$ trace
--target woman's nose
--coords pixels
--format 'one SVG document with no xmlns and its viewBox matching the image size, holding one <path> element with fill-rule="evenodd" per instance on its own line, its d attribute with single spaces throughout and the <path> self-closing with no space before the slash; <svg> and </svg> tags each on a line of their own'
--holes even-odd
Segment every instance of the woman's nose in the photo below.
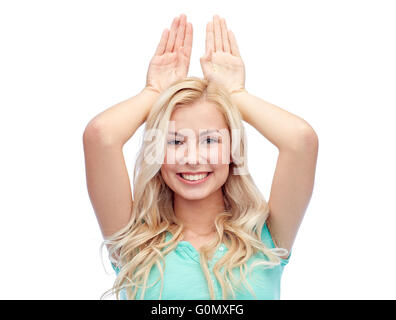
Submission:
<svg viewBox="0 0 396 320">
<path fill-rule="evenodd" d="M 189 164 L 196 164 L 200 161 L 200 157 L 198 148 L 192 143 L 190 143 L 185 153 L 186 157 L 186 162 Z"/>
<path fill-rule="evenodd" d="M 199 144 L 189 143 L 189 144 L 185 151 L 185 158 L 187 163 L 189 164 L 206 163 L 207 161 L 206 159 L 207 155 L 204 148 L 200 147 L 200 145 Z"/>
</svg>

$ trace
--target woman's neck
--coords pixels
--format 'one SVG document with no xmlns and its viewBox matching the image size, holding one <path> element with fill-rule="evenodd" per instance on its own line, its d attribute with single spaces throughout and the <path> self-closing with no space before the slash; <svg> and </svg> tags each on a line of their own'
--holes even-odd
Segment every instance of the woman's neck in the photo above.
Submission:
<svg viewBox="0 0 396 320">
<path fill-rule="evenodd" d="M 216 231 L 214 222 L 217 215 L 225 210 L 225 204 L 221 187 L 220 189 L 207 197 L 203 199 L 195 200 L 190 200 L 183 198 L 176 194 L 174 194 L 174 209 L 176 217 L 183 223 L 185 232 L 192 236 L 204 237 L 212 234 Z"/>
</svg>

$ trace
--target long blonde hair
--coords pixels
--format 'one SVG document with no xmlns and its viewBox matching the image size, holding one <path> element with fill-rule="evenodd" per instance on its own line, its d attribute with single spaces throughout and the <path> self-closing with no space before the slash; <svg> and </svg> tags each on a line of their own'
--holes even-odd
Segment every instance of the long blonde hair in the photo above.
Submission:
<svg viewBox="0 0 396 320">
<path fill-rule="evenodd" d="M 209 261 L 220 244 L 224 243 L 229 250 L 213 265 L 213 272 L 221 287 L 223 299 L 228 299 L 230 293 L 235 297 L 234 289 L 240 285 L 240 278 L 237 283 L 232 271 L 238 268 L 242 279 L 251 293 L 255 295 L 250 286 L 246 281 L 247 262 L 252 255 L 262 252 L 267 258 L 252 263 L 251 268 L 260 265 L 271 267 L 280 264 L 280 257 L 288 252 L 281 248 L 267 248 L 261 240 L 261 231 L 269 213 L 268 205 L 249 173 L 235 174 L 246 168 L 246 139 L 240 111 L 232 102 L 228 92 L 217 83 L 196 77 L 188 77 L 175 83 L 162 93 L 151 109 L 146 121 L 144 136 L 153 131 L 163 133 L 154 136 L 154 143 L 144 138 L 136 162 L 133 179 L 134 201 L 130 219 L 127 225 L 112 235 L 105 238 L 101 246 L 108 245 L 109 260 L 120 269 L 115 281 L 113 287 L 105 292 L 115 293 L 117 300 L 122 289 L 126 289 L 127 299 L 136 299 L 138 289 L 143 288 L 139 299 L 143 299 L 150 271 L 155 264 L 159 268 L 161 280 L 160 300 L 163 292 L 163 269 L 160 262 L 165 263 L 164 257 L 175 248 L 182 236 L 183 224 L 176 218 L 173 208 L 173 191 L 167 186 L 162 177 L 160 171 L 164 158 L 165 146 L 165 138 L 172 112 L 177 104 L 187 105 L 201 99 L 214 103 L 222 113 L 230 131 L 239 132 L 238 136 L 231 135 L 232 154 L 234 162 L 230 162 L 230 173 L 222 188 L 226 210 L 218 214 L 215 219 L 216 237 L 209 243 L 199 249 L 201 266 L 206 279 L 211 299 L 216 299 L 208 265 Z M 156 161 L 145 161 L 149 152 L 156 153 Z M 167 230 L 174 235 L 167 243 L 165 240 Z M 241 153 L 243 158 L 238 158 L 237 152 Z"/>
</svg>

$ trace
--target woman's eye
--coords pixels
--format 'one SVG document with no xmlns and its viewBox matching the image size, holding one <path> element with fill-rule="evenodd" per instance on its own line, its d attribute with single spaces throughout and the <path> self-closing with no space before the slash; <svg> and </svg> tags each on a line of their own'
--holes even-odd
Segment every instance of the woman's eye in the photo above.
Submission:
<svg viewBox="0 0 396 320">
<path fill-rule="evenodd" d="M 172 140 L 168 141 L 168 144 L 177 145 L 178 145 L 179 142 L 183 142 L 182 141 L 176 140 Z"/>
<path fill-rule="evenodd" d="M 210 144 L 214 143 L 212 142 L 216 142 L 220 141 L 216 138 L 212 138 L 208 137 L 205 139 L 206 142 L 211 141 Z"/>
</svg>

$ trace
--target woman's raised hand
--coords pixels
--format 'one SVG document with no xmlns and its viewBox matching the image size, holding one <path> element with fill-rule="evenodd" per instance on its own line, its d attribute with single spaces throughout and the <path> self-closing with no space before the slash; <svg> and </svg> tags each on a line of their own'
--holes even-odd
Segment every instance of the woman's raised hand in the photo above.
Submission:
<svg viewBox="0 0 396 320">
<path fill-rule="evenodd" d="M 166 89 L 174 82 L 184 78 L 187 76 L 189 67 L 192 48 L 193 32 L 191 23 L 187 23 L 186 19 L 186 15 L 182 14 L 178 17 L 174 18 L 170 30 L 166 29 L 163 31 L 162 36 L 155 53 L 154 57 L 151 59 L 146 80 L 146 88 L 150 89 L 159 93 Z"/>
<path fill-rule="evenodd" d="M 245 69 L 234 34 L 231 30 L 227 30 L 225 19 L 220 19 L 219 15 L 214 15 L 213 22 L 208 22 L 206 30 L 206 50 L 205 55 L 200 58 L 200 61 L 204 76 L 206 79 L 218 82 L 226 88 L 230 94 L 238 91 L 245 90 Z"/>
</svg>

